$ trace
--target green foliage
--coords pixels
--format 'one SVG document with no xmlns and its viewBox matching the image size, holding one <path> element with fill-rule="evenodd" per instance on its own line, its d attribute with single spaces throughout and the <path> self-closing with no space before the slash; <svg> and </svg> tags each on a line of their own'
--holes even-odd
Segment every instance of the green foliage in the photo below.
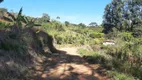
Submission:
<svg viewBox="0 0 142 80">
<path fill-rule="evenodd" d="M 142 29 L 140 25 L 139 27 L 135 28 L 134 29 L 132 35 L 137 38 L 140 37 L 142 37 Z"/>
<path fill-rule="evenodd" d="M 0 0 L 0 3 L 4 1 L 2 0 Z"/>
<path fill-rule="evenodd" d="M 7 25 L 3 22 L 0 22 L 0 28 L 5 28 L 6 26 Z"/>
<path fill-rule="evenodd" d="M 132 33 L 128 32 L 123 32 L 122 35 L 123 40 L 127 41 L 131 41 L 133 38 Z"/>
<path fill-rule="evenodd" d="M 82 23 L 81 23 L 77 25 L 80 27 L 83 28 L 87 27 L 86 26 L 86 25 Z"/>
<path fill-rule="evenodd" d="M 94 44 L 96 44 L 100 42 L 99 38 L 95 39 L 91 45 L 90 45 L 93 50 L 94 51 L 88 51 L 84 49 L 79 49 L 78 52 L 83 56 L 91 63 L 98 63 L 103 64 L 103 66 L 111 70 L 115 70 L 119 72 L 123 72 L 120 74 L 121 73 L 113 73 L 112 76 L 114 80 L 134 80 L 134 77 L 139 78 L 137 79 L 142 79 L 142 77 L 140 75 L 142 72 L 141 61 L 142 63 L 142 39 L 140 38 L 134 38 L 132 34 L 133 33 L 127 32 L 123 32 L 121 33 L 117 32 L 120 33 L 115 36 L 119 39 L 114 38 L 117 42 L 118 43 L 114 46 L 103 46 L 102 44 L 102 48 L 99 44 L 98 46 Z M 133 76 L 133 77 L 132 77 L 126 76 L 128 75 Z M 125 74 L 122 73 L 127 73 Z"/>
<path fill-rule="evenodd" d="M 24 20 L 25 25 L 24 28 L 27 27 L 31 27 L 40 26 L 42 25 L 38 24 L 35 23 L 36 19 L 33 19 L 29 20 L 26 16 Z"/>
<path fill-rule="evenodd" d="M 83 35 L 73 32 L 61 32 L 59 33 L 54 36 L 57 42 L 57 44 L 85 44 L 85 37 Z M 60 35 L 59 36 L 59 34 L 60 34 Z"/>
<path fill-rule="evenodd" d="M 94 39 L 94 44 L 101 44 L 103 40 L 103 38 L 96 38 L 98 39 Z"/>
<path fill-rule="evenodd" d="M 113 58 L 112 63 L 114 68 L 119 71 L 124 72 L 128 74 L 133 75 L 138 78 L 140 79 L 142 78 L 139 74 L 141 73 L 142 66 L 141 68 L 142 55 L 142 51 L 140 50 L 142 47 L 139 45 L 142 45 L 141 43 L 138 44 L 136 43 L 140 41 L 136 39 L 132 40 L 134 41 L 125 42 L 120 44 L 120 43 L 119 41 L 119 45 L 115 46 L 116 47 L 111 47 L 107 48 L 107 54 L 111 55 Z"/>
<path fill-rule="evenodd" d="M 45 23 L 50 22 L 50 16 L 48 14 L 44 13 L 43 13 L 42 17 L 37 19 L 37 22 L 40 23 Z"/>
<path fill-rule="evenodd" d="M 89 27 L 89 29 L 95 31 L 96 32 L 100 32 L 100 34 L 103 30 L 103 27 L 99 26 L 101 27 Z"/>
<path fill-rule="evenodd" d="M 4 17 L 4 19 L 10 22 L 14 23 L 14 25 L 12 26 L 19 27 L 22 31 L 20 33 L 9 31 L 4 38 L 5 39 L 0 39 L 1 40 L 0 45 L 0 49 L 6 51 L 10 52 L 11 51 L 15 52 L 15 54 L 11 54 L 14 56 L 16 53 L 16 57 L 24 58 L 28 55 L 27 52 L 29 47 L 32 48 L 38 49 L 37 54 L 39 50 L 42 54 L 44 46 L 51 46 L 52 42 L 52 40 L 50 45 L 49 42 L 49 35 L 48 38 L 46 33 L 39 30 L 32 31 L 28 32 L 24 32 L 24 28 L 21 27 L 31 27 L 25 29 L 30 29 L 35 26 L 41 26 L 41 28 L 49 34 L 53 36 L 57 45 L 66 45 L 68 44 L 80 46 L 81 45 L 90 45 L 91 49 L 90 51 L 86 50 L 82 48 L 77 51 L 85 58 L 85 59 L 91 63 L 98 63 L 111 70 L 114 70 L 122 73 L 121 73 L 113 72 L 111 74 L 115 80 L 132 80 L 134 79 L 124 74 L 123 73 L 125 73 L 129 75 L 132 75 L 137 78 L 142 79 L 141 75 L 142 73 L 142 69 L 141 65 L 142 59 L 142 42 L 141 33 L 142 33 L 140 24 L 141 18 L 139 21 L 138 16 L 140 15 L 135 15 L 135 13 L 139 11 L 139 10 L 135 12 L 136 6 L 141 7 L 141 4 L 137 3 L 137 0 L 134 0 L 131 2 L 128 0 L 125 2 L 122 0 L 113 0 L 111 4 L 107 5 L 105 11 L 104 20 L 103 25 L 104 23 L 104 32 L 108 33 L 106 36 L 102 31 L 103 27 L 86 27 L 86 25 L 82 23 L 78 24 L 78 25 L 70 23 L 66 21 L 64 24 L 58 21 L 54 20 L 50 20 L 50 16 L 47 14 L 42 14 L 44 15 L 40 18 L 36 19 L 37 18 L 27 17 L 22 15 L 22 7 L 16 17 L 11 13 L 7 12 L 7 13 L 9 17 Z M 100 44 L 106 39 L 103 37 L 116 40 L 117 44 L 114 46 L 104 46 Z M 0 23 L 0 29 L 4 28 L 11 27 L 5 23 L 1 22 Z M 93 26 L 97 26 L 97 24 L 93 22 L 89 25 Z M 4 56 L 6 54 L 0 54 L 0 56 Z M 38 24 L 35 23 L 42 23 L 42 26 Z M 60 16 L 56 18 L 60 19 Z M 38 36 L 42 34 L 45 34 L 41 36 Z"/>
<path fill-rule="evenodd" d="M 96 32 L 94 32 L 90 34 L 90 37 L 93 38 L 103 38 L 104 36 L 104 34 L 102 33 Z"/>
<path fill-rule="evenodd" d="M 51 21 L 51 23 L 46 23 L 42 24 L 42 26 L 48 33 L 54 37 L 57 43 L 57 44 L 61 45 L 66 44 L 78 45 L 93 44 L 100 44 L 102 41 L 104 34 L 99 32 L 95 32 L 93 31 L 97 29 L 93 29 L 92 31 L 92 28 L 83 28 L 78 26 L 74 26 L 70 24 L 70 27 L 67 26 L 62 24 L 62 23 L 59 22 L 54 20 L 55 21 Z M 97 37 L 95 36 L 96 38 L 94 39 L 93 40 L 91 36 L 90 38 L 90 34 L 94 33 L 92 32 L 96 33 Z"/>
<path fill-rule="evenodd" d="M 22 22 L 24 22 L 24 16 L 22 16 L 22 7 L 19 11 L 19 12 L 18 14 L 16 18 L 13 14 L 12 14 L 8 12 L 7 13 L 9 17 L 5 17 L 4 15 L 4 20 L 6 20 L 10 22 L 14 22 L 14 26 L 17 27 L 22 28 Z M 9 18 L 10 17 L 12 18 Z"/>
<path fill-rule="evenodd" d="M 120 33 L 121 35 L 121 32 L 114 28 L 113 27 L 113 32 L 110 32 L 104 36 L 108 39 L 113 39 L 119 36 Z"/>
<path fill-rule="evenodd" d="M 51 26 L 47 26 L 50 27 L 51 27 L 51 28 L 56 30 L 59 31 L 65 31 L 64 27 L 61 23 L 61 22 L 54 20 L 52 21 L 51 22 Z"/>
<path fill-rule="evenodd" d="M 30 20 L 26 17 L 22 15 L 22 13 L 23 9 L 21 8 L 18 13 L 17 17 L 14 16 L 16 15 L 11 14 L 13 13 L 7 12 L 7 13 L 9 17 L 4 17 L 6 16 L 2 17 L 5 18 L 3 19 L 9 22 L 13 22 L 15 24 L 12 26 L 20 29 L 22 29 L 22 27 L 28 27 L 26 26 L 30 27 L 37 26 L 42 26 L 39 24 L 35 24 L 36 19 L 32 19 Z M 23 25 L 24 24 L 26 25 Z"/>
<path fill-rule="evenodd" d="M 102 54 L 98 52 L 91 51 L 85 50 L 87 49 L 80 48 L 78 51 L 78 53 L 82 55 L 89 63 L 100 63 L 101 64 L 105 61 L 107 61 L 108 57 L 107 56 Z"/>
<path fill-rule="evenodd" d="M 136 80 L 134 78 L 123 73 L 121 73 L 114 71 L 109 72 L 109 75 L 112 76 L 113 80 Z"/>
<path fill-rule="evenodd" d="M 65 25 L 68 27 L 70 24 L 68 21 L 65 21 Z"/>
<path fill-rule="evenodd" d="M 107 33 L 112 32 L 113 30 L 113 28 L 115 28 L 120 31 L 133 31 L 135 27 L 136 28 L 140 26 L 138 25 L 141 25 L 142 18 L 140 17 L 142 17 L 141 12 L 142 6 L 141 1 L 135 0 L 112 0 L 112 2 L 106 6 L 105 11 L 103 24 L 104 26 L 104 32 Z M 139 2 L 141 3 L 138 3 Z"/>
<path fill-rule="evenodd" d="M 25 50 L 26 45 L 25 44 L 20 36 L 22 34 L 16 34 L 12 32 L 8 32 L 5 34 L 5 38 L 3 38 L 3 39 L 0 43 L 0 49 L 3 50 L 8 51 L 12 51 L 16 52 L 15 55 L 19 57 L 21 57 L 25 54 L 26 48 Z M 13 53 L 13 55 L 14 55 L 14 54 Z"/>
<path fill-rule="evenodd" d="M 106 38 L 111 39 L 115 39 L 119 38 L 125 41 L 130 41 L 134 39 L 133 34 L 132 32 L 122 32 L 115 30 L 117 29 L 112 29 L 115 31 L 109 33 L 105 35 Z"/>
</svg>

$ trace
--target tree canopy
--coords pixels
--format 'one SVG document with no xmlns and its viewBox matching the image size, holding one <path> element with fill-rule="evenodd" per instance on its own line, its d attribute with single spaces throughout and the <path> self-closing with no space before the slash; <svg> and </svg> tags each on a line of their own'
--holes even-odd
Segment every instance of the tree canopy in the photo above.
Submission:
<svg viewBox="0 0 142 80">
<path fill-rule="evenodd" d="M 65 25 L 68 26 L 69 26 L 70 23 L 67 21 L 65 21 Z"/>
<path fill-rule="evenodd" d="M 132 31 L 139 26 L 141 26 L 142 18 L 142 1 L 140 0 L 112 0 L 112 2 L 106 6 L 104 14 L 104 19 L 103 23 L 104 27 L 104 31 L 105 33 L 112 32 L 113 30 L 113 28 L 115 28 L 120 31 Z"/>
<path fill-rule="evenodd" d="M 5 0 L 0 0 L 0 3 L 4 1 Z"/>
<path fill-rule="evenodd" d="M 81 26 L 79 27 L 85 28 L 87 26 L 85 24 L 81 23 L 77 25 Z"/>
<path fill-rule="evenodd" d="M 99 25 L 95 22 L 91 22 L 89 25 L 92 27 L 97 27 Z"/>
</svg>

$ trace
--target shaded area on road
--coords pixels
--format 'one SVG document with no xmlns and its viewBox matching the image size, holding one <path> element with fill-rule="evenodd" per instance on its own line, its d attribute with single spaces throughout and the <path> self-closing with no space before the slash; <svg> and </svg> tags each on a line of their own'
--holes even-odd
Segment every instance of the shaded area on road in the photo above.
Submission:
<svg viewBox="0 0 142 80">
<path fill-rule="evenodd" d="M 106 70 L 103 68 L 98 64 L 87 64 L 89 63 L 85 61 L 81 56 L 73 54 L 74 55 L 71 55 L 72 53 L 73 52 L 68 50 L 70 49 L 66 48 L 64 49 L 66 50 L 62 49 L 58 52 L 60 53 L 55 53 L 50 55 L 49 57 L 48 55 L 48 59 L 44 61 L 41 65 L 36 66 L 34 70 L 33 71 L 32 76 L 27 76 L 35 80 L 108 80 L 108 78 L 106 74 Z M 76 48 L 75 51 L 77 50 Z"/>
</svg>

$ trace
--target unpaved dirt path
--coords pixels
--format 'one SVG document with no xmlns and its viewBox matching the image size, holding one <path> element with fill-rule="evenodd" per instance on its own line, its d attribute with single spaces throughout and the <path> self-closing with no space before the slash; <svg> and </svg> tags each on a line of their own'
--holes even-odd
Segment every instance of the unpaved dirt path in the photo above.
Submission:
<svg viewBox="0 0 142 80">
<path fill-rule="evenodd" d="M 78 56 L 79 56 L 81 55 L 77 53 L 77 51 L 79 48 L 80 47 L 75 47 L 69 48 L 71 47 L 68 47 L 64 48 L 59 48 L 61 49 L 59 50 L 66 51 L 66 54 Z"/>
<path fill-rule="evenodd" d="M 48 58 L 48 61 L 44 62 L 42 66 L 36 66 L 36 68 L 34 69 L 38 70 L 34 72 L 36 73 L 32 73 L 35 75 L 36 79 L 34 80 L 109 80 L 109 79 L 106 74 L 106 70 L 102 68 L 99 64 L 90 64 L 83 59 L 77 52 L 78 48 L 76 47 L 69 48 L 71 47 L 67 48 L 62 48 L 59 50 L 64 51 L 59 54 L 55 54 L 51 56 L 53 57 Z"/>
</svg>

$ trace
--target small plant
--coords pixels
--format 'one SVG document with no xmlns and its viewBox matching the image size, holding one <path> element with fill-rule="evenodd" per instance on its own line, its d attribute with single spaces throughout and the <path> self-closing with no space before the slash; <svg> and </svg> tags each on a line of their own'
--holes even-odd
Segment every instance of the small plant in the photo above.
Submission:
<svg viewBox="0 0 142 80">
<path fill-rule="evenodd" d="M 17 17 L 15 17 L 12 13 L 8 12 L 7 13 L 9 17 L 5 17 L 4 15 L 3 19 L 4 17 L 4 20 L 11 22 L 15 23 L 14 24 L 14 27 L 17 27 L 22 28 L 22 22 L 25 22 L 24 16 L 22 16 L 22 8 L 21 8 L 18 13 Z"/>
<path fill-rule="evenodd" d="M 24 27 L 31 27 L 38 26 L 42 26 L 39 24 L 35 24 L 36 20 L 37 19 L 33 19 L 29 20 L 26 16 L 24 21 L 25 25 Z"/>
<path fill-rule="evenodd" d="M 37 26 L 42 26 L 38 24 L 35 24 L 36 19 L 32 19 L 30 20 L 26 17 L 22 15 L 23 8 L 22 10 L 22 7 L 19 11 L 17 16 L 15 18 L 15 15 L 11 14 L 13 13 L 7 12 L 8 16 L 9 17 L 5 17 L 4 15 L 3 19 L 4 17 L 4 20 L 14 23 L 13 27 L 15 27 L 19 29 L 22 29 L 24 23 L 26 25 L 23 27 L 28 27 L 26 26 L 30 27 Z"/>
<path fill-rule="evenodd" d="M 7 25 L 3 22 L 0 22 L 0 28 L 5 28 L 6 26 Z"/>
</svg>

